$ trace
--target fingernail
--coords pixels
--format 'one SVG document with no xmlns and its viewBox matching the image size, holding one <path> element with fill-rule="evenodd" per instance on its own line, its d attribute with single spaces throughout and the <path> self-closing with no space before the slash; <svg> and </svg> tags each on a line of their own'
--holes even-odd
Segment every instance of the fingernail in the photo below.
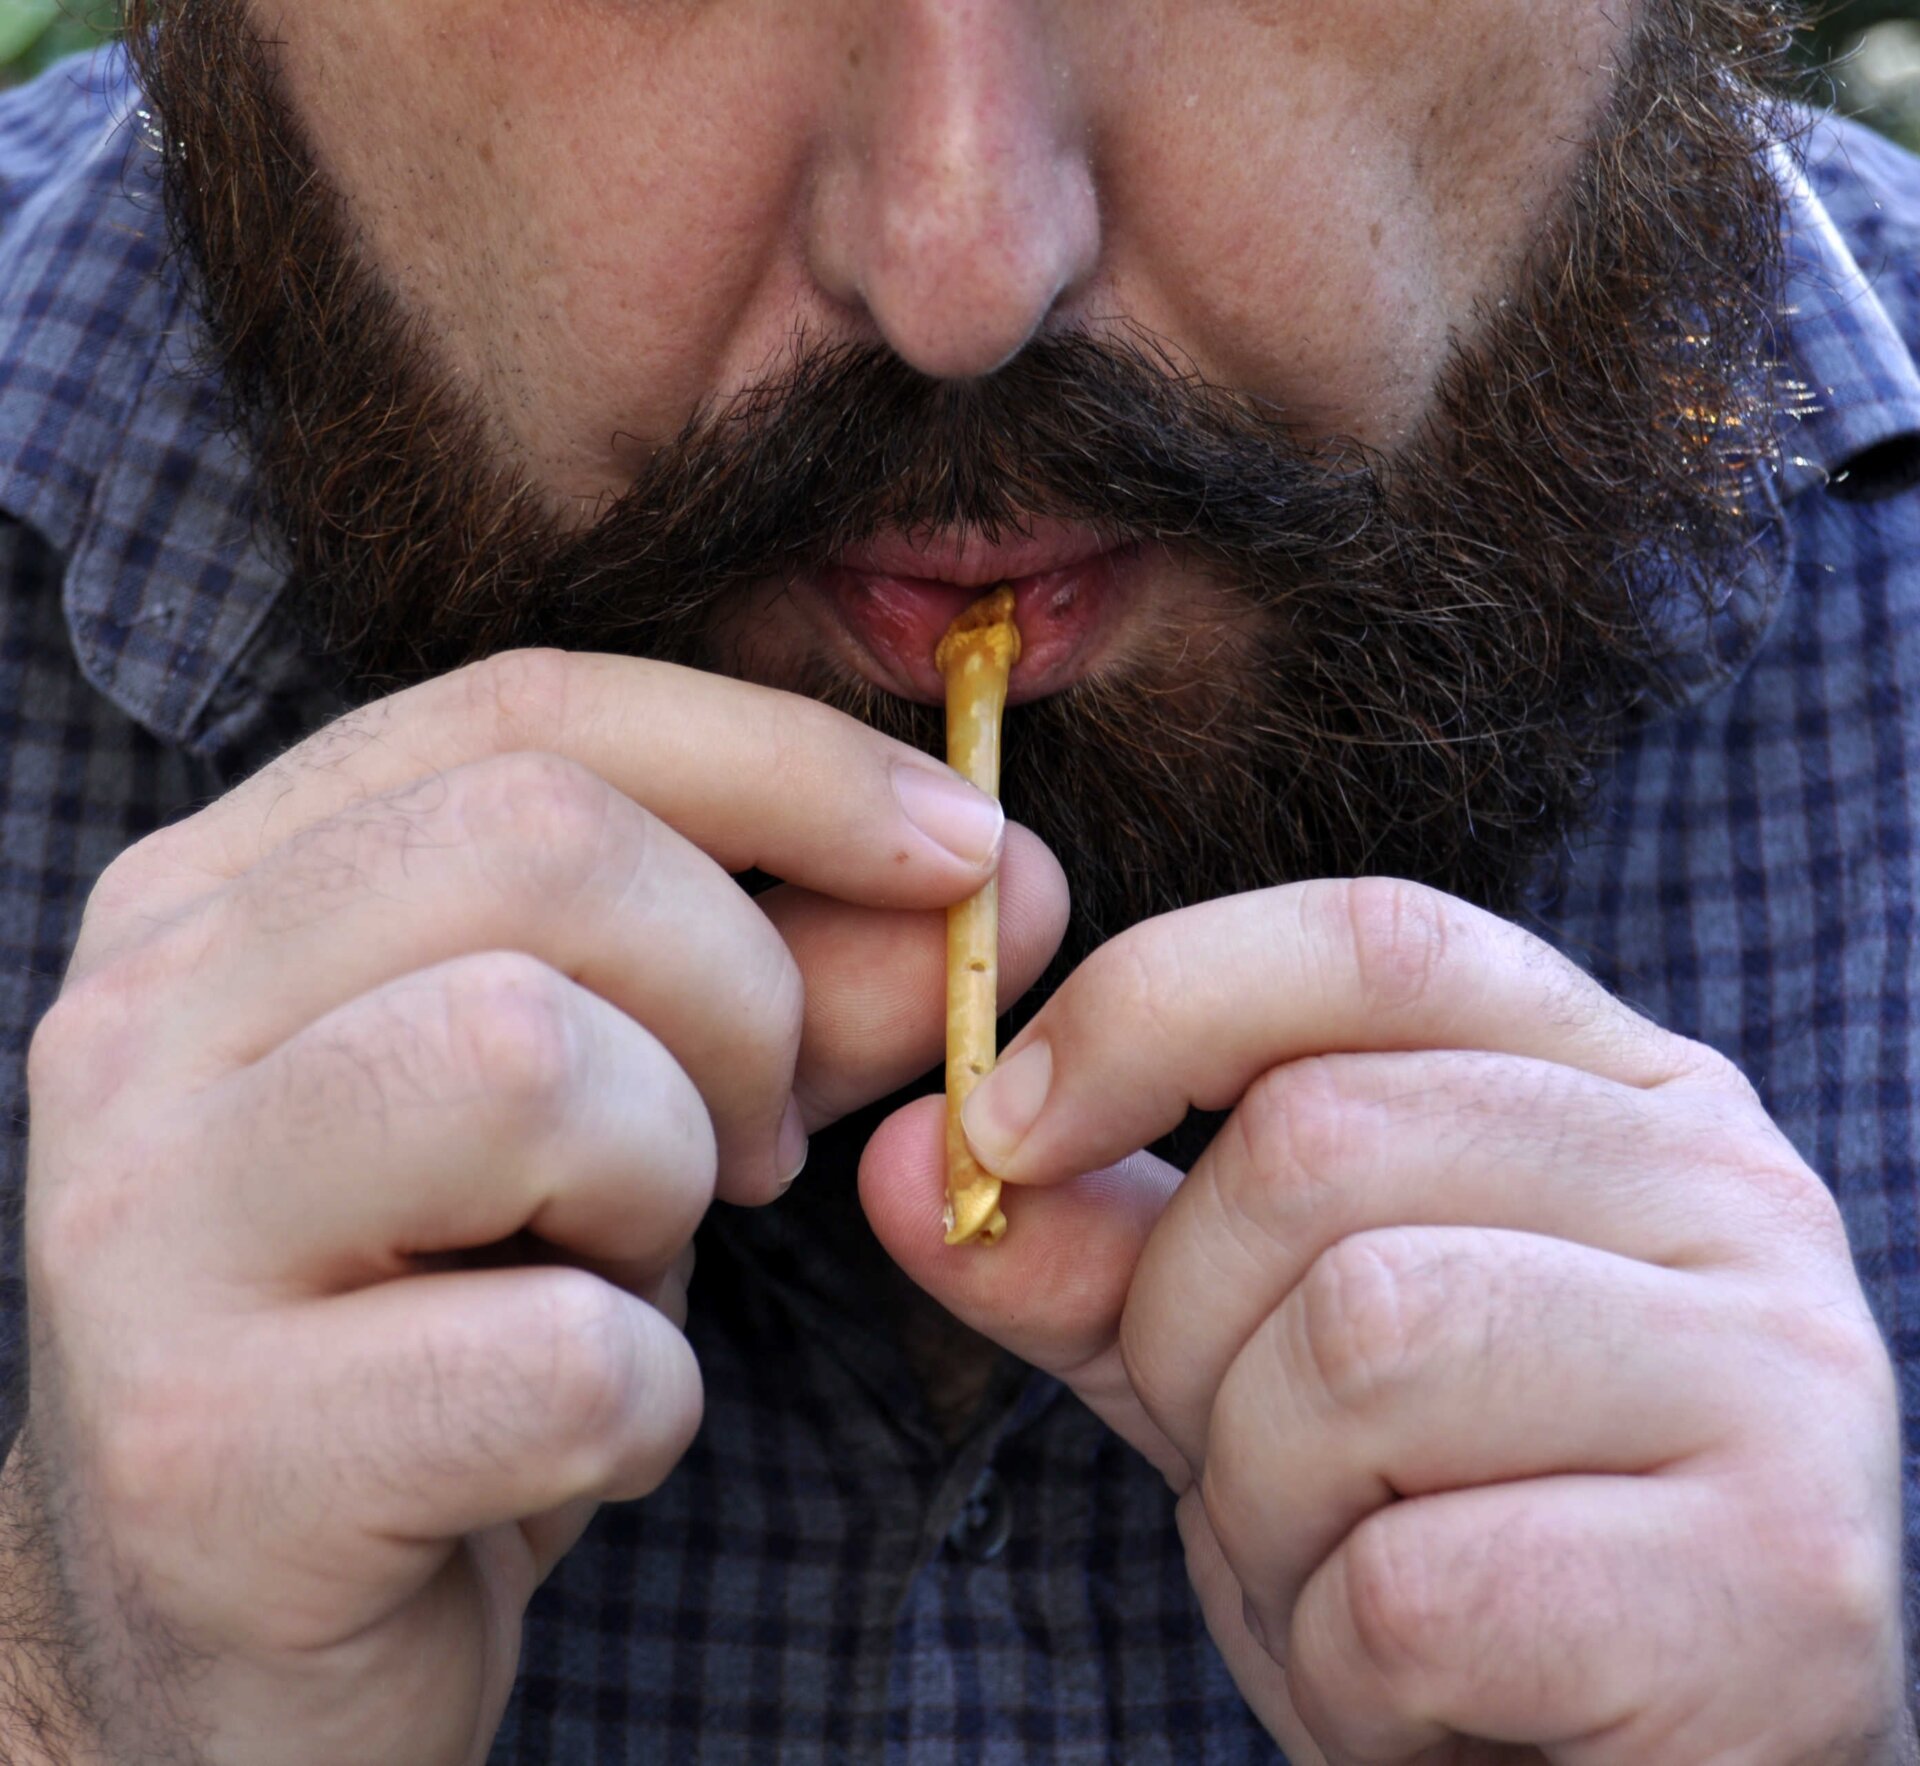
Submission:
<svg viewBox="0 0 1920 1766">
<path fill-rule="evenodd" d="M 903 762 L 894 768 L 894 782 L 897 798 L 908 819 L 941 846 L 971 865 L 983 865 L 994 859 L 1004 832 L 1004 812 L 999 804 L 957 777 Z"/>
<path fill-rule="evenodd" d="M 790 1097 L 777 1138 L 777 1164 L 780 1174 L 779 1189 L 782 1193 L 791 1186 L 804 1169 L 809 1155 L 809 1140 L 797 1101 Z"/>
<path fill-rule="evenodd" d="M 976 1158 L 991 1171 L 998 1171 L 1011 1160 L 1041 1114 L 1051 1086 L 1052 1064 L 1050 1045 L 1043 1039 L 1031 1042 L 1001 1063 L 979 1083 L 962 1108 L 962 1126 Z"/>
</svg>

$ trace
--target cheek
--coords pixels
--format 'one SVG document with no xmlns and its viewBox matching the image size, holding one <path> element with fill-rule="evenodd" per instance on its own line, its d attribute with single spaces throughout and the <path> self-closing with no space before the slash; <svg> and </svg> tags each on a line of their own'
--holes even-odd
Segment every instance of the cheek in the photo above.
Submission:
<svg viewBox="0 0 1920 1766">
<path fill-rule="evenodd" d="M 521 162 L 502 200 L 528 218 L 506 253 L 511 273 L 499 314 L 473 316 L 476 326 L 489 326 L 500 353 L 490 367 L 512 406 L 530 414 L 549 406 L 556 429 L 545 437 L 522 436 L 545 483 L 569 482 L 589 495 L 632 474 L 651 446 L 666 441 L 714 387 L 747 378 L 726 368 L 735 339 L 744 331 L 765 332 L 753 315 L 777 301 L 793 180 L 778 136 L 743 136 L 723 149 L 634 138 L 634 132 L 576 115 L 571 143 L 552 133 L 538 163 Z M 516 324 L 510 335 L 498 329 L 509 311 Z"/>
<path fill-rule="evenodd" d="M 669 439 L 715 388 L 749 382 L 769 365 L 739 355 L 786 342 L 805 299 L 795 241 L 815 126 L 809 107 L 821 33 L 746 30 L 758 8 L 691 8 L 695 23 L 678 32 L 628 30 L 596 57 L 519 73 L 515 134 L 539 144 L 502 157 L 491 199 L 521 217 L 506 298 L 522 325 L 493 366 L 501 381 L 518 382 L 519 409 L 551 408 L 556 428 L 535 450 L 540 478 L 594 494 L 626 481 L 653 445 Z"/>
<path fill-rule="evenodd" d="M 1389 447 L 1419 422 L 1454 339 L 1474 329 L 1476 310 L 1510 287 L 1613 87 L 1623 12 L 1588 0 L 1367 0 L 1313 9 L 1207 0 L 1191 8 L 1162 7 L 1152 33 L 1118 43 L 1105 75 L 1129 102 L 1110 113 L 1103 149 L 1112 173 L 1112 274 L 1136 294 L 1140 318 L 1188 344 L 1204 372 L 1269 397 L 1311 429 L 1340 431 Z"/>
<path fill-rule="evenodd" d="M 288 78 L 323 165 L 351 200 L 352 221 L 380 272 L 424 321 L 445 367 L 478 397 L 504 442 L 551 492 L 589 504 L 628 479 L 645 446 L 668 438 L 726 373 L 733 338 L 762 329 L 760 310 L 798 293 L 778 286 L 808 138 L 802 45 L 754 26 L 757 7 L 662 7 L 656 19 L 581 5 L 556 9 L 503 7 L 494 0 L 342 0 L 289 21 Z"/>
<path fill-rule="evenodd" d="M 1433 378 L 1446 337 L 1445 305 L 1437 280 L 1436 216 L 1421 196 L 1402 152 L 1367 143 L 1335 112 L 1315 119 L 1308 131 L 1282 127 L 1248 135 L 1248 146 L 1224 177 L 1216 154 L 1169 145 L 1140 167 L 1137 233 L 1115 239 L 1118 273 L 1137 280 L 1164 311 L 1149 322 L 1191 347 L 1207 377 L 1267 397 L 1310 433 L 1354 433 L 1383 444 L 1417 411 Z M 1204 186 L 1213 199 L 1201 205 L 1192 194 Z"/>
</svg>

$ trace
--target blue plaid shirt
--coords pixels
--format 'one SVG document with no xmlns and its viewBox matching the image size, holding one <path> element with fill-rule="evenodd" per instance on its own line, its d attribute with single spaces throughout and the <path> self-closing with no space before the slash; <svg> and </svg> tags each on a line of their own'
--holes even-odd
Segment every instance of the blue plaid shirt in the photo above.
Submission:
<svg viewBox="0 0 1920 1766">
<path fill-rule="evenodd" d="M 848 1167 L 819 1170 L 781 1207 L 709 1225 L 690 1330 L 707 1378 L 708 1420 L 679 1473 L 647 1502 L 607 1511 L 535 1601 L 519 1685 L 492 1756 L 498 1763 L 805 1761 L 1234 1763 L 1278 1760 L 1206 1640 L 1158 1477 L 1053 1384 L 1007 1363 L 965 1441 L 944 1443 L 884 1316 L 905 1303 L 849 1201 Z M 1862 1276 L 1901 1369 L 1911 1544 L 1920 1510 L 1920 1175 L 1913 1140 L 1920 1086 L 1920 845 L 1920 368 L 1920 164 L 1854 129 L 1822 125 L 1793 184 L 1790 369 L 1810 392 L 1789 429 L 1751 567 L 1687 643 L 1678 711 L 1637 728 L 1618 761 L 1592 834 L 1565 855 L 1541 896 L 1541 929 L 1654 1019 L 1732 1055 L 1844 1207 Z M 0 1148 L 0 1191 L 17 1198 L 24 1159 L 23 1059 L 32 1027 L 55 992 L 90 886 L 117 851 L 253 770 L 333 710 L 286 625 L 280 569 L 255 536 L 252 484 L 192 363 L 199 332 L 171 269 L 124 66 L 111 55 L 0 98 L 0 1088 L 15 1100 Z M 17 1233 L 0 1245 L 0 1374 L 19 1368 L 22 1294 Z"/>
</svg>

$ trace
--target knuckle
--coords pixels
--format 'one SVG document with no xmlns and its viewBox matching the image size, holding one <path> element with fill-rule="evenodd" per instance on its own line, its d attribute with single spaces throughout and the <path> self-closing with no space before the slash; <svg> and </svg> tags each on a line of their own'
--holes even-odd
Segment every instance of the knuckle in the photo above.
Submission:
<svg viewBox="0 0 1920 1766">
<path fill-rule="evenodd" d="M 1898 1553 L 1874 1527 L 1854 1524 L 1842 1514 L 1798 1512 L 1767 1530 L 1774 1587 L 1772 1607 L 1778 1614 L 1794 1616 L 1801 1631 L 1839 1659 L 1872 1659 L 1885 1642 L 1901 1603 Z"/>
<path fill-rule="evenodd" d="M 555 754 L 520 750 L 464 769 L 457 778 L 455 816 L 489 881 L 510 900 L 547 907 L 574 899 L 602 874 L 616 829 L 624 826 L 613 789 L 586 768 Z M 636 837 L 644 839 L 645 817 L 630 818 Z M 642 861 L 638 855 L 628 855 L 636 870 Z"/>
<path fill-rule="evenodd" d="M 1771 1238 L 1827 1261 L 1851 1263 L 1845 1219 L 1835 1194 L 1785 1143 L 1760 1149 L 1760 1156 L 1746 1158 L 1740 1169 L 1740 1191 L 1747 1205 L 1764 1217 Z"/>
<path fill-rule="evenodd" d="M 155 883 L 177 869 L 172 850 L 183 838 L 175 826 L 159 830 L 119 853 L 101 872 L 88 896 L 79 939 L 88 944 L 112 935 L 124 922 L 138 918 L 153 898 Z"/>
<path fill-rule="evenodd" d="M 698 1229 L 710 1206 L 719 1171 L 719 1144 L 711 1113 L 691 1080 L 675 1069 L 662 1079 L 653 1075 L 639 1082 L 660 1101 L 647 1117 L 648 1147 L 662 1169 L 670 1170 L 685 1181 L 670 1188 L 671 1202 L 663 1198 L 664 1218 L 673 1222 L 675 1242 L 686 1242 L 690 1254 L 692 1236 Z"/>
<path fill-rule="evenodd" d="M 243 880 L 233 907 L 256 934 L 276 935 L 311 929 L 363 896 L 372 880 L 396 860 L 404 864 L 434 803 L 444 798 L 444 784 L 438 777 L 425 780 L 402 795 L 364 800 L 297 831 L 265 866 Z"/>
<path fill-rule="evenodd" d="M 630 1414 L 639 1372 L 634 1335 L 621 1298 L 607 1283 L 591 1278 L 548 1283 L 540 1323 L 549 1424 L 557 1440 L 590 1452 L 603 1447 Z"/>
<path fill-rule="evenodd" d="M 1248 1227 L 1268 1242 L 1295 1243 L 1340 1192 L 1339 1174 L 1350 1169 L 1358 1147 L 1370 1135 L 1372 1114 L 1342 1080 L 1342 1064 L 1337 1057 L 1310 1057 L 1267 1072 L 1248 1089 L 1231 1120 L 1241 1156 L 1221 1162 L 1220 1201 L 1234 1215 L 1236 1225 Z"/>
<path fill-rule="evenodd" d="M 1361 1000 L 1371 1009 L 1385 1013 L 1400 1013 L 1415 1008 L 1428 998 L 1445 967 L 1451 930 L 1440 896 L 1421 886 L 1392 879 L 1365 878 L 1318 886 L 1328 892 L 1328 909 L 1350 949 Z"/>
<path fill-rule="evenodd" d="M 183 1504 L 217 1499 L 231 1457 L 225 1444 L 224 1408 L 208 1377 L 175 1359 L 167 1366 L 147 1364 L 138 1380 L 127 1381 L 87 1451 L 88 1481 L 103 1523 L 122 1545 L 144 1538 L 163 1538 L 177 1525 Z"/>
<path fill-rule="evenodd" d="M 107 1148 L 85 1133 L 132 1062 L 130 1033 L 102 1037 L 92 1014 L 101 1009 L 83 999 L 58 1007 L 42 1021 L 29 1052 L 29 1089 L 36 1121 L 29 1147 L 25 1252 L 36 1303 L 57 1311 L 68 1293 L 84 1304 L 103 1264 L 150 1229 L 156 1186 L 153 1175 L 182 1168 L 179 1124 L 162 1110 L 121 1112 Z M 188 1149 L 188 1170 L 205 1156 Z"/>
<path fill-rule="evenodd" d="M 458 677 L 463 709 L 470 723 L 496 752 L 507 753 L 524 748 L 550 748 L 566 722 L 574 671 L 565 652 L 554 648 L 525 648 L 501 652 L 465 667 Z"/>
<path fill-rule="evenodd" d="M 57 1315 L 71 1298 L 84 1306 L 89 1293 L 97 1288 L 97 1270 L 140 1229 L 141 1205 L 133 1182 L 117 1172 L 70 1174 L 53 1183 L 40 1180 L 37 1171 L 28 1198 L 26 1248 L 29 1277 L 36 1307 Z"/>
<path fill-rule="evenodd" d="M 72 984 L 45 1013 L 35 1029 L 27 1050 L 26 1075 L 29 1098 L 38 1106 L 65 1091 L 67 1083 L 87 1069 L 110 996 L 103 992 L 102 971 L 84 982 Z M 112 1015 L 119 1016 L 120 1002 L 115 1001 Z"/>
<path fill-rule="evenodd" d="M 1378 1516 L 1355 1529 L 1342 1554 L 1345 1604 L 1354 1642 L 1384 1686 L 1408 1695 L 1426 1679 L 1442 1656 L 1441 1640 L 1459 1616 L 1429 1554 L 1421 1548 L 1413 1528 L 1383 1524 Z"/>
<path fill-rule="evenodd" d="M 547 1129 L 563 1122 L 575 1091 L 581 1056 L 570 986 L 558 973 L 530 956 L 513 952 L 494 952 L 463 960 L 447 971 L 443 999 L 447 1028 L 446 1043 L 453 1065 L 507 1123 Z"/>
<path fill-rule="evenodd" d="M 385 1130 L 393 1105 L 439 1102 L 447 1061 L 433 1036 L 423 1031 L 419 1012 L 399 1007 L 358 1013 L 310 1028 L 259 1065 L 260 1086 L 239 1091 L 225 1126 L 245 1145 L 323 1149 L 335 1139 L 344 1120 L 376 1122 Z"/>
<path fill-rule="evenodd" d="M 1824 1393 L 1835 1399 L 1846 1393 L 1866 1399 L 1885 1413 L 1898 1402 L 1890 1353 L 1869 1315 L 1854 1306 L 1813 1306 L 1790 1304 L 1773 1306 L 1757 1324 L 1765 1341 L 1792 1354 Z"/>
<path fill-rule="evenodd" d="M 756 695 L 744 709 L 748 720 L 744 733 L 751 736 L 750 753 L 767 778 L 802 780 L 818 765 L 819 756 L 841 731 L 834 713 L 816 700 L 796 695 Z"/>
<path fill-rule="evenodd" d="M 1148 922 L 1126 930 L 1094 953 L 1071 983 L 1078 1012 L 1090 1023 L 1138 1026 L 1138 1040 L 1163 1044 L 1171 1022 L 1170 1005 L 1188 995 L 1190 979 L 1184 972 L 1179 943 L 1163 923 Z"/>
<path fill-rule="evenodd" d="M 99 1098 L 107 1083 L 128 1072 L 157 992 L 166 984 L 168 966 L 137 951 L 71 980 L 41 1019 L 29 1044 L 26 1074 L 33 1094 L 66 1095 L 83 1086 L 90 1097 Z"/>
<path fill-rule="evenodd" d="M 1832 1383 L 1860 1393 L 1874 1413 L 1885 1418 L 1897 1418 L 1900 1410 L 1899 1385 L 1889 1347 L 1869 1314 L 1862 1308 L 1844 1322 L 1837 1325 L 1823 1361 Z"/>
<path fill-rule="evenodd" d="M 529 1276 L 507 1312 L 485 1322 L 436 1320 L 428 1324 L 413 1347 L 412 1366 L 424 1370 L 434 1400 L 423 1406 L 410 1387 L 394 1399 L 405 1407 L 404 1447 L 382 1475 L 402 1479 L 415 1458 L 452 1469 L 518 1460 L 534 1454 L 562 1466 L 576 1489 L 594 1488 L 615 1455 L 610 1435 L 626 1411 L 635 1383 L 635 1351 L 614 1290 L 599 1278 L 579 1269 L 553 1267 Z"/>
<path fill-rule="evenodd" d="M 632 1310 L 639 1305 L 595 1277 L 559 1271 L 543 1297 L 539 1330 L 542 1346 L 538 1363 L 544 1445 L 565 1458 L 569 1482 L 576 1488 L 621 1497 L 637 1496 L 655 1484 L 689 1447 L 701 1416 L 700 1385 L 690 1350 L 676 1332 L 637 1331 Z"/>
<path fill-rule="evenodd" d="M 764 964 L 765 971 L 756 984 L 765 999 L 765 1015 L 778 1045 L 783 1052 L 797 1052 L 804 1028 L 806 997 L 802 974 L 788 947 L 777 936 L 768 943 Z"/>
<path fill-rule="evenodd" d="M 1341 1240 L 1317 1258 L 1298 1289 L 1297 1321 L 1298 1343 L 1307 1373 L 1333 1408 L 1346 1412 L 1366 1412 L 1403 1384 L 1414 1370 L 1429 1308 L 1408 1273 L 1408 1259 L 1399 1235 L 1379 1231 Z"/>
<path fill-rule="evenodd" d="M 1668 1035 L 1668 1046 L 1675 1077 L 1719 1094 L 1734 1102 L 1755 1107 L 1761 1106 L 1758 1094 L 1744 1072 L 1734 1060 L 1709 1044 L 1694 1039 Z"/>
<path fill-rule="evenodd" d="M 730 974 L 732 1039 L 743 1070 L 771 1069 L 792 1070 L 803 1035 L 806 1002 L 804 978 L 789 948 L 768 923 L 735 952 Z"/>
<path fill-rule="evenodd" d="M 654 1353 L 645 1358 L 646 1368 L 641 1387 L 642 1408 L 638 1414 L 638 1427 L 630 1428 L 628 1448 L 604 1481 L 610 1496 L 628 1501 L 645 1495 L 658 1486 L 691 1446 L 703 1418 L 704 1394 L 698 1365 L 690 1345 L 677 1328 L 654 1336 Z"/>
</svg>

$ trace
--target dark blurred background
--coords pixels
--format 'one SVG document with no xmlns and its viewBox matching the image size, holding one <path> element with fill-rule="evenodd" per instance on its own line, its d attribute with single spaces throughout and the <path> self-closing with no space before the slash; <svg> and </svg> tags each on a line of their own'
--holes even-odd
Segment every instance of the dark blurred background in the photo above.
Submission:
<svg viewBox="0 0 1920 1766">
<path fill-rule="evenodd" d="M 1920 151 L 1920 0 L 1830 0 L 1807 8 L 1812 22 L 1799 34 L 1810 89 L 1819 100 L 1861 116 Z M 118 0 L 0 0 L 0 87 L 34 75 L 53 60 L 97 42 L 112 32 Z"/>
</svg>

